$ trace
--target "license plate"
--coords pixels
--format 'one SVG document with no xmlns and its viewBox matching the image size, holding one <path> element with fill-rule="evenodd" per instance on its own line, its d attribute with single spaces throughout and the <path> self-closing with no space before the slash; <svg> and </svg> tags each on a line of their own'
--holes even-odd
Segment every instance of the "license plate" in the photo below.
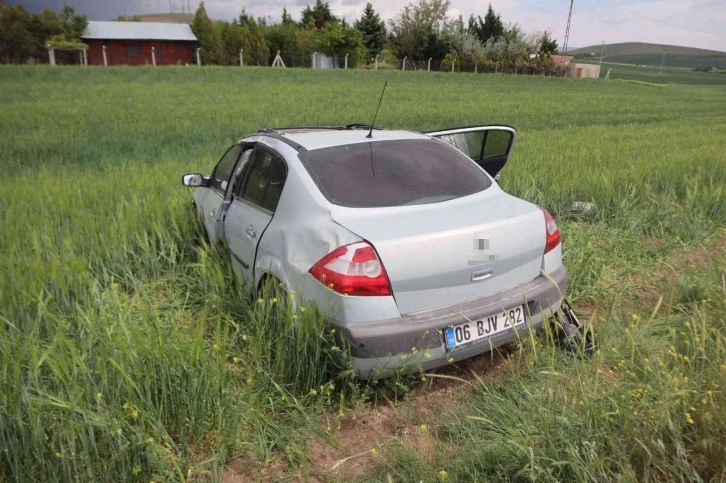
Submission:
<svg viewBox="0 0 726 483">
<path fill-rule="evenodd" d="M 512 328 L 512 326 L 520 326 L 525 324 L 525 320 L 526 314 L 524 305 L 520 305 L 504 311 L 490 315 L 478 320 L 463 323 L 446 329 L 445 333 L 446 339 L 446 345 L 449 350 L 464 345 L 504 332 Z"/>
</svg>

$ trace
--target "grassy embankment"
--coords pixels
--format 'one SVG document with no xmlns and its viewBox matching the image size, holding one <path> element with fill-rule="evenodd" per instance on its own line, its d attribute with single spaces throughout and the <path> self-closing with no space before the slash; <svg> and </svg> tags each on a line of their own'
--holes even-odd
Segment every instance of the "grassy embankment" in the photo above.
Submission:
<svg viewBox="0 0 726 483">
<path fill-rule="evenodd" d="M 488 75 L 212 68 L 126 69 L 0 68 L 0 169 L 0 272 L 0 474 L 11 480 L 176 480 L 220 477 L 231 459 L 242 473 L 340 476 L 345 464 L 330 472 L 312 456 L 310 442 L 338 439 L 336 427 L 353 428 L 369 403 L 403 395 L 395 410 L 430 443 L 422 456 L 396 431 L 366 456 L 374 471 L 358 478 L 481 480 L 500 478 L 661 480 L 666 479 L 726 479 L 726 402 L 722 388 L 726 367 L 724 227 L 726 223 L 726 98 L 723 86 L 669 85 L 659 88 L 622 82 Z M 365 388 L 335 369 L 330 335 L 312 311 L 273 318 L 274 300 L 246 302 L 223 255 L 207 248 L 188 209 L 190 193 L 178 184 L 182 172 L 209 172 L 224 148 L 240 135 L 264 126 L 369 122 L 384 79 L 390 80 L 378 124 L 415 130 L 488 123 L 512 124 L 520 131 L 515 156 L 501 177 L 505 190 L 547 207 L 557 217 L 563 233 L 573 303 L 596 324 L 600 351 L 590 360 L 567 357 L 543 337 L 516 344 L 498 369 L 470 377 L 446 400 L 416 412 L 416 399 L 449 382 L 431 377 L 417 388 L 411 378 L 382 388 Z M 574 199 L 596 203 L 599 215 L 589 220 L 567 220 L 564 215 Z M 351 453 L 371 450 L 360 440 Z"/>
</svg>

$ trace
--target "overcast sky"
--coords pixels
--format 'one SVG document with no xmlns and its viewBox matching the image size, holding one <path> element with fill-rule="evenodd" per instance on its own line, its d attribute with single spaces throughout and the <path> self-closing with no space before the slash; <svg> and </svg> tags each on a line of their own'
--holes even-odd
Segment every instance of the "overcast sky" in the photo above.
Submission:
<svg viewBox="0 0 726 483">
<path fill-rule="evenodd" d="M 575 0 L 569 45 L 579 47 L 601 43 L 636 41 L 671 44 L 726 51 L 726 0 Z M 195 9 L 200 0 L 65 0 L 10 0 L 9 4 L 21 4 L 35 12 L 47 6 L 59 10 L 66 3 L 75 6 L 77 11 L 86 13 L 91 20 L 108 20 L 120 15 L 125 15 L 166 12 L 170 10 L 182 12 L 182 1 Z M 506 23 L 517 23 L 527 31 L 550 30 L 562 46 L 566 26 L 569 0 L 491 0 L 492 5 Z M 243 7 L 256 16 L 268 15 L 278 20 L 284 5 L 296 19 L 305 5 L 313 4 L 315 0 L 205 0 L 207 11 L 212 18 L 228 20 L 236 16 Z M 351 23 L 362 13 L 366 0 L 331 0 L 329 4 L 336 15 L 343 16 Z M 462 13 L 466 19 L 471 12 L 482 15 L 486 12 L 487 0 L 451 0 L 450 16 L 455 17 Z M 372 0 L 372 4 L 384 19 L 390 19 L 404 6 L 413 0 Z"/>
</svg>

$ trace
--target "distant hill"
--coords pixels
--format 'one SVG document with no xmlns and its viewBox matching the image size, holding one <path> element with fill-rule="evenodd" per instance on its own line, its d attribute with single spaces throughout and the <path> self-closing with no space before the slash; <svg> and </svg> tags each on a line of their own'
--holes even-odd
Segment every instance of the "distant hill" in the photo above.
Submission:
<svg viewBox="0 0 726 483">
<path fill-rule="evenodd" d="M 147 14 L 138 16 L 142 22 L 176 23 L 180 23 L 189 24 L 193 21 L 194 15 L 192 14 L 171 12 L 169 13 Z"/>
<path fill-rule="evenodd" d="M 591 56 L 599 59 L 602 51 L 604 61 L 608 62 L 629 64 L 659 66 L 662 60 L 664 51 L 666 55 L 665 60 L 665 66 L 685 68 L 709 67 L 726 68 L 726 52 L 671 45 L 636 42 L 626 42 L 601 45 L 593 45 L 568 51 L 568 54 L 578 57 L 584 57 Z"/>
<path fill-rule="evenodd" d="M 575 49 L 570 49 L 567 55 L 574 55 L 582 53 L 594 53 L 599 56 L 601 50 L 604 50 L 605 54 L 609 56 L 620 55 L 637 55 L 662 54 L 664 47 L 669 54 L 688 55 L 719 55 L 726 56 L 726 52 L 696 48 L 662 44 L 657 44 L 638 42 L 627 42 L 623 43 L 616 43 L 601 45 L 593 45 Z"/>
</svg>

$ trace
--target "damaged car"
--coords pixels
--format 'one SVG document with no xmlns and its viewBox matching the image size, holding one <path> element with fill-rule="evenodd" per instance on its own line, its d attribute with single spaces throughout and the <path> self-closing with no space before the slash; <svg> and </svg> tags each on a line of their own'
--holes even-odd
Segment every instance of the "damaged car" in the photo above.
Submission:
<svg viewBox="0 0 726 483">
<path fill-rule="evenodd" d="M 231 262 L 250 293 L 255 295 L 265 281 L 271 280 L 315 305 L 349 344 L 353 364 L 362 379 L 386 377 L 398 370 L 430 369 L 492 350 L 538 327 L 562 308 L 569 275 L 562 262 L 561 234 L 554 219 L 545 209 L 502 191 L 497 182 L 510 157 L 517 133 L 509 126 L 480 126 L 421 133 L 353 125 L 348 126 L 263 129 L 239 140 L 224 153 L 209 177 L 198 173 L 183 175 L 183 185 L 196 188 L 193 198 L 210 242 L 226 242 Z"/>
</svg>

